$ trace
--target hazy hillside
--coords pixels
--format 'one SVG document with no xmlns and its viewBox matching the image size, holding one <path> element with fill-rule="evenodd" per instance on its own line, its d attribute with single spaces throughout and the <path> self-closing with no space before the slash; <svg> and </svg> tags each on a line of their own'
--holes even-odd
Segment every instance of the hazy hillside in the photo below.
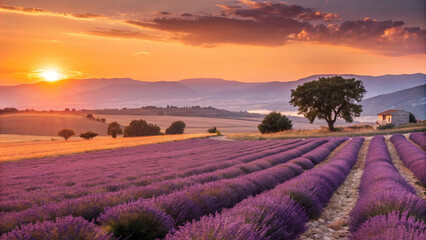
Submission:
<svg viewBox="0 0 426 240">
<path fill-rule="evenodd" d="M 83 79 L 65 80 L 53 83 L 43 82 L 13 86 L 0 87 L 0 107 L 8 107 L 46 109 L 83 108 L 121 108 L 126 107 L 130 108 L 150 105 L 161 106 L 171 105 L 180 106 L 191 106 L 195 105 L 216 107 L 235 111 L 262 110 L 296 111 L 289 104 L 291 90 L 305 82 L 317 79 L 321 76 L 332 76 L 330 75 L 314 75 L 297 81 L 250 83 L 211 78 L 187 79 L 176 82 L 146 82 L 125 78 L 101 79 Z M 426 74 L 390 75 L 378 76 L 342 75 L 348 78 L 354 78 L 362 80 L 367 90 L 366 98 L 394 92 L 424 84 L 426 80 Z"/>
<path fill-rule="evenodd" d="M 366 99 L 362 102 L 364 115 L 375 115 L 380 112 L 391 109 L 402 109 L 411 112 L 418 118 L 422 119 L 426 119 L 426 84 L 425 84 L 412 88 L 406 89 L 392 93 L 381 95 L 371 98 Z"/>
</svg>

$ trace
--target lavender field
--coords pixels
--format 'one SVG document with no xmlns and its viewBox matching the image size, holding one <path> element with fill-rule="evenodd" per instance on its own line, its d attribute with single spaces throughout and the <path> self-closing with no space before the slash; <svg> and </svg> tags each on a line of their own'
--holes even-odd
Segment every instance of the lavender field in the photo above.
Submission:
<svg viewBox="0 0 426 240">
<path fill-rule="evenodd" d="M 426 199 L 418 193 L 424 190 L 426 172 L 425 153 L 420 147 L 425 140 L 423 135 L 414 135 L 410 141 L 402 135 L 394 135 L 389 141 L 380 135 L 367 140 L 362 137 L 348 138 L 322 138 L 251 141 L 224 141 L 209 139 L 198 139 L 62 156 L 1 163 L 0 220 L 0 239 L 189 239 L 212 240 L 251 239 L 255 240 L 280 239 L 331 239 L 323 235 L 308 236 L 313 224 L 323 219 L 342 189 L 347 187 L 344 183 L 358 176 L 359 186 L 353 186 L 357 194 L 349 196 L 344 201 L 354 201 L 348 212 L 338 212 L 347 222 L 341 236 L 336 234 L 332 239 L 426 239 Z M 397 153 L 396 160 L 390 154 L 391 149 Z M 353 174 L 356 169 L 360 175 Z"/>
</svg>

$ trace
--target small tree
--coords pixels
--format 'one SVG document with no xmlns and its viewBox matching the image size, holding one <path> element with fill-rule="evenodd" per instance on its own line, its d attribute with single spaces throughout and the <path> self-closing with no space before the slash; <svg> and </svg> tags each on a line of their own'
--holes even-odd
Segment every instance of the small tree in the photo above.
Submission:
<svg viewBox="0 0 426 240">
<path fill-rule="evenodd" d="M 91 131 L 87 131 L 89 132 L 81 133 L 80 136 L 81 138 L 88 139 L 92 139 L 97 136 L 98 136 L 98 134 Z"/>
<path fill-rule="evenodd" d="M 259 131 L 262 133 L 270 133 L 282 131 L 287 130 L 291 130 L 292 128 L 292 121 L 285 116 L 286 115 L 281 115 L 281 113 L 277 112 L 274 111 L 266 115 L 263 120 L 258 126 Z"/>
<path fill-rule="evenodd" d="M 409 117 L 409 123 L 417 123 L 417 119 L 415 118 L 414 114 L 410 112 Z"/>
<path fill-rule="evenodd" d="M 319 80 L 308 82 L 298 86 L 295 90 L 291 90 L 291 98 L 290 102 L 293 106 L 298 107 L 299 114 L 303 114 L 312 124 L 316 118 L 323 119 L 327 122 L 330 131 L 335 131 L 334 124 L 338 117 L 342 118 L 347 122 L 353 122 L 353 117 L 359 117 L 362 111 L 362 106 L 356 103 L 361 101 L 366 91 L 363 85 L 362 81 L 353 79 L 345 79 L 340 76 L 336 76 L 328 78 L 319 78 Z"/>
<path fill-rule="evenodd" d="M 108 126 L 107 131 L 108 135 L 110 135 L 114 138 L 118 137 L 116 136 L 118 135 L 123 133 L 123 132 L 120 126 L 117 122 L 111 122 Z"/>
<path fill-rule="evenodd" d="M 218 131 L 216 127 L 215 126 L 213 127 L 208 129 L 207 132 L 210 133 L 217 133 L 217 131 Z"/>
<path fill-rule="evenodd" d="M 75 135 L 74 131 L 71 129 L 64 129 L 60 131 L 59 131 L 57 135 L 64 138 L 66 140 L 68 140 L 70 137 Z"/>
<path fill-rule="evenodd" d="M 124 137 L 131 137 L 146 136 L 159 135 L 160 133 L 160 129 L 161 128 L 156 125 L 152 124 L 148 124 L 146 121 L 141 119 L 142 120 L 133 120 L 129 125 L 124 128 Z"/>
<path fill-rule="evenodd" d="M 183 121 L 174 121 L 166 130 L 166 134 L 183 134 L 185 129 L 186 125 Z"/>
</svg>

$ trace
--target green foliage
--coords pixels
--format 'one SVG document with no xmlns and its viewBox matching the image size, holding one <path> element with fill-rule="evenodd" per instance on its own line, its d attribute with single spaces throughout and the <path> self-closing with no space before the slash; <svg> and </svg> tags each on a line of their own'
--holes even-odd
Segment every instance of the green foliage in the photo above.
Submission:
<svg viewBox="0 0 426 240">
<path fill-rule="evenodd" d="M 296 89 L 291 91 L 291 98 L 290 102 L 293 106 L 298 107 L 299 114 L 303 114 L 312 124 L 316 118 L 326 120 L 330 131 L 335 131 L 334 124 L 338 117 L 343 119 L 347 122 L 353 122 L 353 117 L 359 117 L 362 111 L 362 107 L 359 103 L 362 99 L 366 91 L 361 80 L 347 79 L 337 76 L 333 77 L 325 78 L 319 78 L 319 80 L 308 82 L 298 86 Z"/>
<path fill-rule="evenodd" d="M 217 133 L 217 131 L 218 131 L 216 127 L 215 126 L 212 128 L 210 128 L 206 131 L 209 133 Z"/>
<path fill-rule="evenodd" d="M 409 123 L 417 123 L 417 119 L 415 118 L 414 114 L 410 112 L 409 117 Z"/>
<path fill-rule="evenodd" d="M 292 128 L 292 121 L 285 116 L 286 115 L 281 115 L 281 113 L 277 112 L 274 111 L 266 115 L 260 125 L 258 125 L 258 128 L 261 133 L 270 133 L 282 131 L 287 130 L 291 130 Z"/>
<path fill-rule="evenodd" d="M 81 139 L 82 138 L 87 139 L 92 139 L 97 136 L 98 136 L 98 134 L 94 132 L 90 131 L 87 132 L 83 133 L 80 134 Z"/>
<path fill-rule="evenodd" d="M 388 123 L 388 124 L 378 126 L 377 129 L 381 130 L 392 129 L 396 126 L 392 123 Z"/>
<path fill-rule="evenodd" d="M 66 140 L 70 138 L 70 137 L 75 135 L 75 132 L 71 129 L 64 129 L 60 131 L 56 134 L 61 137 L 62 137 Z"/>
<path fill-rule="evenodd" d="M 166 134 L 183 134 L 185 129 L 186 125 L 183 121 L 174 121 L 166 130 Z"/>
<path fill-rule="evenodd" d="M 216 134 L 217 136 L 221 136 L 222 135 L 220 131 L 218 130 L 217 129 Z"/>
<path fill-rule="evenodd" d="M 123 133 L 123 132 L 120 126 L 117 122 L 111 122 L 108 126 L 107 131 L 108 135 L 110 135 L 114 138 L 118 137 L 116 136 L 118 135 Z"/>
<path fill-rule="evenodd" d="M 160 135 L 160 127 L 156 125 L 148 123 L 144 120 L 143 119 L 139 120 L 133 120 L 129 125 L 124 128 L 124 137 L 132 137 L 145 136 Z"/>
</svg>

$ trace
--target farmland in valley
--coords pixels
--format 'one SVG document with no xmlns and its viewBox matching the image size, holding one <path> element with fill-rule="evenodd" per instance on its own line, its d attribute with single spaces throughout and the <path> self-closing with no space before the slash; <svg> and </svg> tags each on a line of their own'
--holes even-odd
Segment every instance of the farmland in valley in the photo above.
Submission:
<svg viewBox="0 0 426 240">
<path fill-rule="evenodd" d="M 369 239 L 365 237 L 401 236 L 405 239 L 423 239 L 426 230 L 425 223 L 426 203 L 424 194 L 425 164 L 425 152 L 419 147 L 425 140 L 423 135 L 414 134 L 408 141 L 403 135 L 394 135 L 391 139 L 376 135 L 371 139 L 342 137 L 253 141 L 223 141 L 211 139 L 195 139 L 70 155 L 0 163 L 2 188 L 0 206 L 0 239 L 23 239 L 30 236 L 42 236 L 47 232 L 58 239 L 72 233 L 74 238 L 87 239 L 235 239 L 348 239 Z M 320 234 L 314 229 L 322 229 Z"/>
</svg>

